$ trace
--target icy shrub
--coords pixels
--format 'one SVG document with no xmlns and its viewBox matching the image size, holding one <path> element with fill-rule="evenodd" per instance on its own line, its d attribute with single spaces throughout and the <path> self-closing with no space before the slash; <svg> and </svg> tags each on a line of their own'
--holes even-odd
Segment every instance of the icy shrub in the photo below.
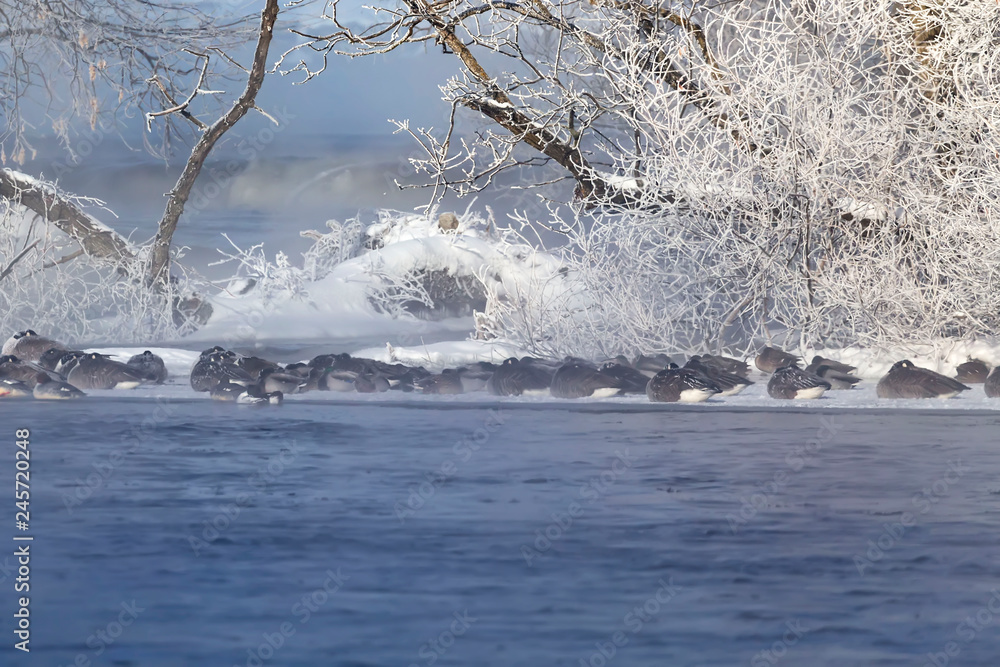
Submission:
<svg viewBox="0 0 1000 667">
<path fill-rule="evenodd" d="M 544 224 L 567 235 L 563 257 L 582 292 L 570 291 L 549 299 L 527 293 L 528 311 L 504 330 L 559 350 L 628 351 L 641 349 L 749 351 L 767 340 L 792 348 L 857 345 L 884 350 L 952 338 L 983 339 L 1000 333 L 1000 135 L 996 131 L 1000 101 L 1000 59 L 983 57 L 1000 46 L 1000 7 L 994 3 L 891 3 L 882 7 L 855 0 L 821 3 L 770 1 L 698 6 L 691 21 L 656 21 L 618 3 L 591 3 L 605 8 L 586 12 L 589 29 L 604 43 L 621 45 L 621 54 L 584 65 L 588 89 L 600 95 L 600 117 L 619 131 L 601 129 L 618 141 L 595 142 L 592 163 L 614 165 L 598 175 L 613 191 L 583 201 L 579 211 L 556 210 Z M 566 95 L 551 104 L 579 111 L 589 104 L 568 85 Z M 524 107 L 544 108 L 542 95 L 530 96 L 518 89 Z M 672 78 L 650 64 L 660 59 L 676 69 Z"/>
<path fill-rule="evenodd" d="M 365 249 L 365 230 L 359 218 L 355 217 L 343 223 L 330 219 L 326 224 L 330 231 L 325 233 L 314 231 L 305 231 L 300 235 L 314 240 L 314 245 L 304 255 L 304 269 L 310 280 L 317 280 L 326 276 L 337 265 L 356 256 Z"/>
<path fill-rule="evenodd" d="M 768 341 L 795 348 L 854 345 L 885 349 L 958 337 L 968 340 L 997 335 L 1000 325 L 1000 131 L 1000 3 L 955 1 L 874 3 L 869 0 L 652 3 L 569 0 L 564 2 L 510 3 L 438 3 L 423 16 L 375 12 L 355 30 L 338 29 L 310 44 L 357 56 L 380 57 L 445 25 L 468 36 L 460 59 L 480 65 L 477 76 L 456 75 L 440 89 L 447 104 L 482 114 L 485 127 L 464 133 L 455 113 L 443 131 L 411 130 L 406 120 L 395 124 L 415 139 L 425 155 L 410 162 L 436 186 L 463 196 L 516 178 L 517 187 L 538 187 L 550 201 L 566 201 L 572 190 L 578 208 L 533 221 L 566 236 L 561 258 L 568 266 L 567 281 L 543 273 L 498 292 L 478 319 L 482 336 L 507 335 L 539 348 L 583 354 L 650 349 L 726 349 L 737 355 Z M 495 53 L 507 54 L 515 65 L 495 68 Z"/>
<path fill-rule="evenodd" d="M 113 340 L 125 343 L 174 338 L 197 327 L 206 318 L 210 307 L 193 292 L 193 283 L 183 274 L 171 281 L 162 292 L 151 292 L 143 283 L 141 255 L 131 262 L 119 264 L 93 258 L 84 253 L 75 240 L 18 206 L 3 201 L 0 206 L 0 311 L 6 334 L 29 328 L 72 344 L 101 340 Z"/>
<path fill-rule="evenodd" d="M 235 272 L 224 291 L 234 296 L 242 296 L 252 292 L 254 296 L 266 303 L 279 299 L 306 297 L 306 284 L 312 280 L 310 271 L 293 266 L 285 253 L 278 251 L 273 262 L 267 258 L 262 244 L 257 244 L 247 249 L 240 249 L 228 236 L 223 235 L 236 252 L 218 251 L 224 258 L 211 265 L 236 264 Z"/>
</svg>

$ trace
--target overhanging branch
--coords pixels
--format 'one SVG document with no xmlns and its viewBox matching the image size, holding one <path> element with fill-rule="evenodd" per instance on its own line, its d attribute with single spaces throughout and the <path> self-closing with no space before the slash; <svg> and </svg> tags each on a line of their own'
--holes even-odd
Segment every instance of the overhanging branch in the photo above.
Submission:
<svg viewBox="0 0 1000 667">
<path fill-rule="evenodd" d="M 255 107 L 255 99 L 264 80 L 267 57 L 279 9 L 278 0 L 268 0 L 262 13 L 255 53 L 245 90 L 227 112 L 204 132 L 193 149 L 182 173 L 171 193 L 152 246 L 146 280 L 148 286 L 161 285 L 167 281 L 169 274 L 169 250 L 173 235 L 195 182 L 209 154 L 218 140 L 250 110 Z"/>
<path fill-rule="evenodd" d="M 0 169 L 0 196 L 25 207 L 34 212 L 78 242 L 89 256 L 120 264 L 136 259 L 131 247 L 125 239 L 84 212 L 68 198 L 54 189 L 18 172 L 8 169 Z"/>
</svg>

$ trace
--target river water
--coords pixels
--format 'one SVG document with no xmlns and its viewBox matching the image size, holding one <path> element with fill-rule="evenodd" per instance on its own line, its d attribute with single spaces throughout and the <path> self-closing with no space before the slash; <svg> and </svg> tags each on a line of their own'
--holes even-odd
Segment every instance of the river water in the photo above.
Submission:
<svg viewBox="0 0 1000 667">
<path fill-rule="evenodd" d="M 5 635 L 0 660 L 5 665 L 739 665 L 993 665 L 1000 654 L 1000 570 L 1000 454 L 996 445 L 1000 414 L 982 411 L 778 409 L 717 405 L 684 407 L 641 404 L 393 401 L 289 402 L 280 408 L 256 409 L 196 399 L 93 398 L 70 404 L 0 402 L 6 441 L 0 472 L 12 489 L 16 427 L 31 434 L 31 569 L 31 656 L 11 648 L 16 558 L 0 559 Z M 13 500 L 2 512 L 8 538 L 15 536 Z"/>
</svg>

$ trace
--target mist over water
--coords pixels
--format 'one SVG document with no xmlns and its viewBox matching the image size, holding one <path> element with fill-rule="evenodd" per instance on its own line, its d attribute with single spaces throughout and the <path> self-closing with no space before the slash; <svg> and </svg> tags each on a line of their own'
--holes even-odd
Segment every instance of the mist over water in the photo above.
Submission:
<svg viewBox="0 0 1000 667">
<path fill-rule="evenodd" d="M 324 231 L 327 219 L 345 220 L 359 214 L 363 221 L 374 222 L 377 209 L 409 211 L 427 204 L 431 191 L 421 188 L 401 190 L 396 183 L 411 185 L 425 183 L 425 177 L 415 173 L 407 158 L 419 155 L 407 138 L 390 136 L 273 134 L 268 127 L 241 137 L 237 127 L 231 139 L 211 154 L 195 186 L 175 235 L 175 245 L 188 247 L 186 262 L 202 271 L 207 263 L 219 259 L 216 248 L 229 249 L 223 233 L 243 248 L 263 241 L 270 255 L 279 249 L 293 256 L 306 250 L 312 243 L 298 234 L 309 229 Z M 141 242 L 154 235 L 169 193 L 179 177 L 183 161 L 176 158 L 170 166 L 145 152 L 131 150 L 115 137 L 108 137 L 91 153 L 67 169 L 65 156 L 57 146 L 45 146 L 42 156 L 24 167 L 30 173 L 61 173 L 60 186 L 70 193 L 102 199 L 118 218 L 96 208 L 90 211 L 119 232 Z M 499 192 L 479 197 L 477 205 L 494 205 L 502 215 L 505 197 Z M 442 203 L 442 210 L 463 210 L 468 204 L 450 196 Z"/>
<path fill-rule="evenodd" d="M 433 190 L 429 188 L 400 189 L 396 183 L 410 186 L 428 183 L 426 174 L 416 174 L 408 158 L 422 155 L 410 137 L 386 135 L 273 133 L 265 125 L 242 136 L 238 125 L 231 138 L 213 151 L 197 181 L 173 240 L 175 247 L 186 247 L 184 263 L 215 279 L 231 276 L 227 267 L 213 269 L 207 265 L 221 258 L 216 249 L 232 250 L 223 233 L 243 248 L 262 242 L 270 257 L 279 249 L 295 259 L 312 245 L 310 240 L 299 236 L 303 230 L 327 231 L 326 220 L 344 221 L 357 215 L 365 222 L 374 222 L 380 208 L 408 212 L 427 205 Z M 115 137 L 108 136 L 92 153 L 67 167 L 65 155 L 57 145 L 45 145 L 41 156 L 23 168 L 29 173 L 60 174 L 59 184 L 66 192 L 101 199 L 118 218 L 96 208 L 90 212 L 133 241 L 152 239 L 166 203 L 166 196 L 180 175 L 184 160 L 176 159 L 169 166 L 144 151 L 131 150 Z M 438 210 L 463 212 L 469 205 L 482 212 L 489 205 L 501 225 L 507 224 L 506 216 L 515 209 L 541 210 L 538 197 L 528 191 L 509 189 L 519 178 L 514 172 L 475 198 L 459 199 L 449 193 Z"/>
</svg>

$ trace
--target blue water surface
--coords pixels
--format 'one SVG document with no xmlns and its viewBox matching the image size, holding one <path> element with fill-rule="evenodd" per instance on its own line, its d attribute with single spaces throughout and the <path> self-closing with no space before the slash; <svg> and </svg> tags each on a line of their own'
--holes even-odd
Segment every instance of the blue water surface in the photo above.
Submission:
<svg viewBox="0 0 1000 667">
<path fill-rule="evenodd" d="M 0 662 L 5 665 L 593 665 L 994 665 L 1000 655 L 1000 580 L 1000 415 L 980 412 L 747 410 L 716 406 L 693 407 L 581 404 L 292 403 L 263 410 L 203 401 L 110 399 L 50 404 L 29 401 L 0 403 L 1 483 L 14 488 L 15 428 L 31 429 L 31 529 L 16 531 L 12 492 L 0 516 L 0 541 L 30 533 L 31 654 L 13 649 L 16 557 L 0 557 L 0 606 L 5 616 Z"/>
</svg>

